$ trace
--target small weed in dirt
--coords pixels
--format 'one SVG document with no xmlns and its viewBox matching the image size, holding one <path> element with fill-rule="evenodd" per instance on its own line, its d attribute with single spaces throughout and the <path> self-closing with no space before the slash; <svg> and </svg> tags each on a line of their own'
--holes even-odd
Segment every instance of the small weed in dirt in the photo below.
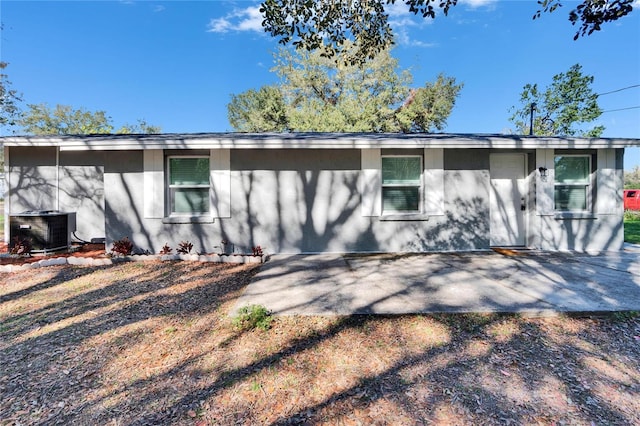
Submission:
<svg viewBox="0 0 640 426">
<path fill-rule="evenodd" d="M 262 330 L 267 330 L 271 327 L 271 323 L 273 319 L 270 312 L 262 305 L 251 305 L 240 308 L 237 315 L 233 320 L 233 325 L 237 328 L 244 331 L 258 328 Z"/>
<path fill-rule="evenodd" d="M 165 244 L 160 251 L 159 254 L 164 255 L 170 255 L 173 249 L 167 244 L 169 243 L 165 243 Z"/>
<path fill-rule="evenodd" d="M 614 312 L 612 315 L 614 320 L 617 321 L 624 322 L 638 318 L 640 318 L 640 312 L 638 311 L 617 311 L 619 312 Z"/>
</svg>

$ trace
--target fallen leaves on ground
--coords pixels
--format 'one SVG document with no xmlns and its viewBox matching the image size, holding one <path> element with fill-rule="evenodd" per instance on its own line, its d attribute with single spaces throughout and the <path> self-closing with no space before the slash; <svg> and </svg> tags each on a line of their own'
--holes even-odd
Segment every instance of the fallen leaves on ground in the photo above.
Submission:
<svg viewBox="0 0 640 426">
<path fill-rule="evenodd" d="M 56 266 L 0 275 L 0 424 L 182 424 L 186 425 L 253 424 L 634 424 L 640 423 L 640 321 L 637 316 L 620 314 L 605 318 L 525 318 L 507 315 L 426 315 L 329 317 L 276 317 L 270 329 L 241 331 L 233 326 L 229 313 L 258 267 L 250 265 L 203 264 L 192 262 L 132 262 L 103 267 Z"/>
</svg>

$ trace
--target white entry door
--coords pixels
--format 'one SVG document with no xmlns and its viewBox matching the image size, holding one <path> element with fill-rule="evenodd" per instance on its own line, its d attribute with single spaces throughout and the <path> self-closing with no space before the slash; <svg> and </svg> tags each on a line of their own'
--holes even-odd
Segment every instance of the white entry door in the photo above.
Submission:
<svg viewBox="0 0 640 426">
<path fill-rule="evenodd" d="M 490 178 L 491 182 L 490 193 L 490 246 L 524 246 L 526 242 L 525 226 L 526 186 L 526 154 L 490 154 Z"/>
</svg>

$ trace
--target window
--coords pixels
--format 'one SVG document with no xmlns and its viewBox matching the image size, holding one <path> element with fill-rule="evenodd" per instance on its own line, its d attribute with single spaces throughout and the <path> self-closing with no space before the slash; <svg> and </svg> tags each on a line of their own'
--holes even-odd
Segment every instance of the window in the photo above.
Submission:
<svg viewBox="0 0 640 426">
<path fill-rule="evenodd" d="M 383 213 L 417 213 L 421 212 L 422 206 L 421 193 L 422 195 L 421 179 L 422 171 L 422 156 L 382 156 L 382 209 Z"/>
<path fill-rule="evenodd" d="M 555 165 L 555 183 L 554 194 L 555 210 L 560 211 L 587 211 L 590 204 L 589 199 L 590 192 L 591 168 L 591 157 L 588 155 L 561 155 L 555 157 L 554 161 Z"/>
<path fill-rule="evenodd" d="M 169 192 L 168 196 L 170 212 L 171 215 L 192 215 L 196 216 L 208 213 L 210 209 L 209 193 L 210 189 L 210 176 L 209 157 L 201 156 L 180 157 L 168 157 L 168 182 Z"/>
</svg>

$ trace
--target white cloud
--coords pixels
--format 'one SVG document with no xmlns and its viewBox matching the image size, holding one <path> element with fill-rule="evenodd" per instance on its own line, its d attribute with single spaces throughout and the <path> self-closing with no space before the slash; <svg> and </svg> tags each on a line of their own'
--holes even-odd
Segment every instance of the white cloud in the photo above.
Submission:
<svg viewBox="0 0 640 426">
<path fill-rule="evenodd" d="M 228 14 L 223 17 L 211 19 L 208 25 L 207 32 L 226 33 L 226 32 L 235 31 L 241 32 L 248 31 L 261 32 L 263 31 L 262 24 L 263 17 L 260 12 L 258 6 L 252 6 L 244 9 L 236 10 Z"/>
<path fill-rule="evenodd" d="M 465 4 L 471 7 L 472 8 L 477 8 L 485 6 L 494 6 L 492 5 L 498 1 L 496 0 L 461 0 L 460 2 L 461 4 Z"/>
<path fill-rule="evenodd" d="M 408 6 L 402 2 L 396 2 L 398 3 L 385 5 L 386 11 L 389 15 L 389 22 L 394 32 L 395 40 L 398 45 L 427 48 L 435 46 L 434 44 L 411 38 L 408 29 L 412 27 L 421 27 L 429 25 L 434 21 L 430 18 L 425 18 L 420 15 L 416 15 L 410 12 Z"/>
<path fill-rule="evenodd" d="M 161 5 L 156 5 L 154 9 L 154 12 L 161 12 L 165 10 L 166 9 L 165 6 Z"/>
</svg>

